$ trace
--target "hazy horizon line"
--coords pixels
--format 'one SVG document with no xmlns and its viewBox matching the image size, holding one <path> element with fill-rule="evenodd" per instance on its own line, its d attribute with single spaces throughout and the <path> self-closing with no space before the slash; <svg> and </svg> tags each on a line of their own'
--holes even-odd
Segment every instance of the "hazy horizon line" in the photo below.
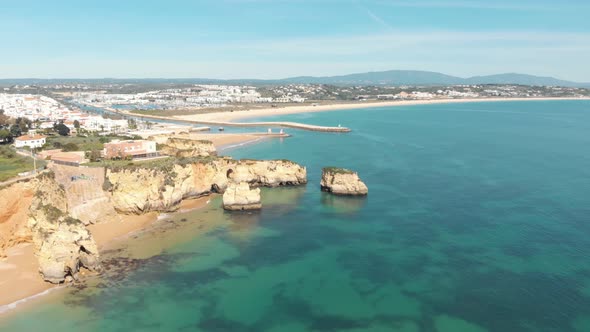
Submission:
<svg viewBox="0 0 590 332">
<path fill-rule="evenodd" d="M 589 83 L 590 79 L 581 81 L 558 77 L 551 75 L 533 74 L 509 71 L 497 73 L 487 74 L 471 75 L 467 76 L 450 74 L 443 72 L 425 70 L 407 69 L 392 69 L 390 70 L 377 70 L 361 71 L 338 74 L 330 75 L 320 75 L 306 74 L 294 76 L 275 78 L 264 78 L 242 77 L 229 78 L 209 77 L 201 77 L 189 76 L 185 77 L 145 76 L 139 76 L 135 77 L 131 76 L 123 77 L 125 76 L 117 77 L 110 76 L 100 77 L 36 77 L 8 77 L 4 78 L 0 77 L 0 81 L 19 80 L 110 80 L 199 80 L 237 81 L 279 81 L 297 78 L 307 77 L 314 78 L 325 78 L 363 74 L 390 72 L 394 71 L 407 72 L 416 72 L 440 74 L 462 79 L 468 79 L 480 77 L 503 75 L 523 75 L 544 78 L 549 78 L 566 81 L 573 83 Z"/>
</svg>

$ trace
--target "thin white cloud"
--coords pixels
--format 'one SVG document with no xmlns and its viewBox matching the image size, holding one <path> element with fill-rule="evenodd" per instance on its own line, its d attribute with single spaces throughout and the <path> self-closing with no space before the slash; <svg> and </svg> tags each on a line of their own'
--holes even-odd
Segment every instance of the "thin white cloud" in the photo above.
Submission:
<svg viewBox="0 0 590 332">
<path fill-rule="evenodd" d="M 383 27 L 388 30 L 393 30 L 393 28 L 390 24 L 367 8 L 366 11 L 369 17 L 375 22 Z"/>
</svg>

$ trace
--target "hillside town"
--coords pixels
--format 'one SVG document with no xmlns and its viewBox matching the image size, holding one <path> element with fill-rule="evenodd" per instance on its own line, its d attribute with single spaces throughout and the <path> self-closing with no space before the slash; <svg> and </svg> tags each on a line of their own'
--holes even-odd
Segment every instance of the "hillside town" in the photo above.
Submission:
<svg viewBox="0 0 590 332">
<path fill-rule="evenodd" d="M 196 85 L 189 88 L 180 88 L 160 90 L 130 94 L 117 94 L 105 93 L 101 91 L 85 92 L 78 92 L 73 95 L 73 101 L 85 105 L 125 109 L 177 109 L 212 108 L 220 108 L 232 104 L 275 103 L 303 103 L 305 99 L 296 94 L 286 93 L 280 96 L 274 98 L 270 97 L 263 97 L 256 87 L 248 86 L 202 85 Z"/>
</svg>

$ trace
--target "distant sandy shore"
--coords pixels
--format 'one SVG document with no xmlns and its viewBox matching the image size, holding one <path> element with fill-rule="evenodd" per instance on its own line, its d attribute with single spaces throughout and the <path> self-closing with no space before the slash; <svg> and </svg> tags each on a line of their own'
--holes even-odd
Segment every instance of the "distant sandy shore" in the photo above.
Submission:
<svg viewBox="0 0 590 332">
<path fill-rule="evenodd" d="M 43 281 L 38 270 L 38 265 L 33 244 L 24 244 L 12 248 L 7 251 L 7 258 L 0 262 L 0 319 L 2 319 L 2 314 L 7 312 L 18 304 L 19 306 L 24 305 L 24 299 L 29 299 L 59 287 Z M 107 249 L 117 248 L 126 238 L 136 232 L 146 229 L 157 220 L 158 215 L 156 212 L 138 216 L 120 215 L 116 218 L 93 225 L 88 226 L 101 252 Z M 180 210 L 191 210 L 205 207 L 210 197 L 203 197 L 198 199 L 186 200 L 181 203 Z"/>
<path fill-rule="evenodd" d="M 527 101 L 544 101 L 567 100 L 590 100 L 590 98 L 474 98 L 470 99 L 447 99 L 425 100 L 392 101 L 376 102 L 367 102 L 347 103 L 324 105 L 312 106 L 308 105 L 258 109 L 228 112 L 219 112 L 169 117 L 176 119 L 194 121 L 212 121 L 229 122 L 244 119 L 280 115 L 319 112 L 358 109 L 385 107 L 391 107 L 438 104 L 459 103 L 488 102 Z"/>
</svg>

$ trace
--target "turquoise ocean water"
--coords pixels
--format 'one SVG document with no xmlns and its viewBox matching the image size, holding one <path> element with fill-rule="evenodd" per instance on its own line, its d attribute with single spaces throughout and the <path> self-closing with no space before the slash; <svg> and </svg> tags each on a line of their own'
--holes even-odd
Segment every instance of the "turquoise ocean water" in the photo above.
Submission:
<svg viewBox="0 0 590 332">
<path fill-rule="evenodd" d="M 221 211 L 218 197 L 204 210 L 173 214 L 159 222 L 159 229 L 134 236 L 122 250 L 104 253 L 107 269 L 104 279 L 91 280 L 88 285 L 47 297 L 0 320 L 0 331 L 431 331 L 441 332 L 520 331 L 590 331 L 590 101 L 554 101 L 431 105 L 281 116 L 280 119 L 327 125 L 341 125 L 353 128 L 350 134 L 328 134 L 289 130 L 294 136 L 283 141 L 272 140 L 226 152 L 237 158 L 287 158 L 308 166 L 309 185 L 298 188 L 263 190 L 263 212 L 247 214 L 231 214 Z M 368 198 L 334 198 L 319 191 L 320 167 L 333 165 L 357 170 L 370 189 Z"/>
</svg>

